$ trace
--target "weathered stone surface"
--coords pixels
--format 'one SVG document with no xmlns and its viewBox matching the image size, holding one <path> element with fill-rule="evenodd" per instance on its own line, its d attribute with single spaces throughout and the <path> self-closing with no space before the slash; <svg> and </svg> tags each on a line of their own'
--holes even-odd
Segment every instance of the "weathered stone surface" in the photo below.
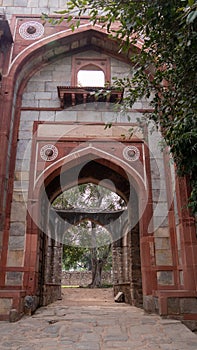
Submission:
<svg viewBox="0 0 197 350">
<path fill-rule="evenodd" d="M 15 322 L 19 320 L 19 315 L 16 309 L 11 309 L 9 315 L 9 321 L 11 322 Z"/>
<path fill-rule="evenodd" d="M 175 297 L 176 298 L 169 298 L 167 299 L 167 303 L 168 311 L 169 315 L 178 315 L 180 312 L 180 299 Z"/>
<path fill-rule="evenodd" d="M 54 304 L 44 308 L 39 309 L 33 316 L 25 317 L 18 322 L 12 323 L 2 322 L 0 330 L 0 346 L 2 350 L 16 348 L 22 350 L 52 350 L 56 349 L 61 350 L 93 350 L 111 350 L 115 349 L 128 350 L 132 349 L 147 350 L 196 350 L 197 336 L 187 329 L 180 321 L 168 320 L 164 320 L 155 315 L 147 315 L 140 309 L 133 307 L 120 304 L 114 304 L 99 306 L 71 306 L 66 309 L 66 314 L 60 312 L 66 305 L 54 303 Z"/>
<path fill-rule="evenodd" d="M 157 274 L 157 278 L 158 284 L 163 285 L 172 285 L 174 283 L 173 272 L 174 271 L 158 271 Z"/>
<path fill-rule="evenodd" d="M 6 275 L 6 285 L 21 285 L 22 281 L 23 273 L 21 272 L 7 272 Z"/>
<path fill-rule="evenodd" d="M 17 6 L 23 7 L 27 7 L 28 3 L 28 0 L 14 0 L 14 5 Z"/>
<path fill-rule="evenodd" d="M 0 314 L 9 314 L 10 309 L 12 304 L 12 299 L 10 298 L 0 298 Z"/>
<path fill-rule="evenodd" d="M 192 313 L 197 314 L 197 298 L 181 298 L 180 301 L 180 305 L 181 313 L 185 313 L 188 314 Z"/>
<path fill-rule="evenodd" d="M 171 248 L 170 243 L 170 239 L 167 237 L 163 238 L 165 237 L 161 237 L 157 238 L 156 236 L 155 241 L 155 248 L 161 250 L 170 250 Z"/>
<path fill-rule="evenodd" d="M 153 313 L 157 311 L 158 309 L 157 300 L 158 299 L 152 296 L 144 296 L 143 299 L 143 305 L 146 312 L 153 312 Z"/>
<path fill-rule="evenodd" d="M 156 251 L 156 263 L 158 266 L 162 265 L 166 265 L 171 266 L 172 264 L 172 258 L 171 251 L 168 250 L 158 249 Z"/>
<path fill-rule="evenodd" d="M 26 204 L 27 202 L 27 189 L 23 184 L 21 191 L 21 193 L 19 190 L 13 193 L 13 198 L 16 202 L 19 201 L 17 202 L 22 202 Z"/>
<path fill-rule="evenodd" d="M 75 271 L 71 272 L 66 271 L 62 271 L 62 285 L 71 286 L 86 286 L 91 283 L 92 279 L 92 272 L 90 271 L 83 271 L 79 272 Z M 103 271 L 102 276 L 102 283 L 105 284 L 112 284 L 113 282 L 112 272 L 109 272 Z"/>
<path fill-rule="evenodd" d="M 7 266 L 9 267 L 16 266 L 14 267 L 19 267 L 23 265 L 24 250 L 16 250 L 12 251 L 8 251 L 7 262 Z"/>
<path fill-rule="evenodd" d="M 26 228 L 25 222 L 12 222 L 10 226 L 10 236 L 24 236 L 25 234 L 25 226 Z M 14 240 L 13 244 L 15 242 Z"/>
<path fill-rule="evenodd" d="M 24 235 L 19 234 L 21 235 L 18 236 L 14 235 L 15 236 L 10 236 L 9 239 L 9 248 L 12 252 L 13 250 L 15 251 L 20 250 L 18 251 L 24 250 L 24 247 L 25 239 Z"/>
<path fill-rule="evenodd" d="M 157 216 L 153 214 L 154 216 L 154 226 L 155 230 L 159 228 L 160 226 L 160 228 L 164 228 L 168 227 L 169 223 L 168 221 L 168 217 L 167 213 L 163 213 L 163 215 L 161 216 Z M 153 206 L 154 208 L 154 203 Z"/>
<path fill-rule="evenodd" d="M 33 121 L 37 121 L 39 116 L 39 112 L 37 111 L 22 111 L 21 114 L 21 124 L 22 122 L 27 123 L 27 122 L 29 123 Z M 29 95 L 32 96 L 32 94 Z M 23 125 L 22 123 L 21 125 Z"/>
<path fill-rule="evenodd" d="M 169 237 L 169 228 L 167 227 L 159 227 L 159 229 L 158 227 L 156 231 L 155 229 L 154 236 L 157 237 Z"/>
<path fill-rule="evenodd" d="M 25 203 L 19 202 L 13 202 L 12 205 L 11 217 L 11 221 L 20 222 L 24 222 L 24 221 L 26 218 L 26 209 L 27 211 Z"/>
<path fill-rule="evenodd" d="M 30 147 L 29 149 L 30 144 L 30 140 L 26 139 L 20 139 L 22 140 L 18 141 L 17 146 L 17 158 L 20 159 L 28 159 L 29 157 Z"/>
<path fill-rule="evenodd" d="M 75 121 L 76 119 L 76 112 L 74 111 L 69 111 L 69 113 L 65 113 L 65 111 L 59 111 L 61 112 L 56 112 L 55 115 L 55 119 L 56 123 L 58 121 L 64 121 L 68 120 L 71 121 Z"/>
</svg>

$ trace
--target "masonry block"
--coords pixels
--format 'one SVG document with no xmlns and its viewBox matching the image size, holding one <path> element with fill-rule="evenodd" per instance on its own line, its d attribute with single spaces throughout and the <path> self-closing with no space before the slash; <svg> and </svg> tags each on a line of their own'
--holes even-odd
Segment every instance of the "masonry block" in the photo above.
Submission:
<svg viewBox="0 0 197 350">
<path fill-rule="evenodd" d="M 10 298 L 0 298 L 0 316 L 1 314 L 4 315 L 9 315 L 10 309 L 12 305 L 12 299 Z"/>
<path fill-rule="evenodd" d="M 183 313 L 188 314 L 197 314 L 197 298 L 181 298 L 180 301 L 180 308 L 182 315 Z"/>
<path fill-rule="evenodd" d="M 24 222 L 26 219 L 27 209 L 25 203 L 21 202 L 13 202 L 12 205 L 11 217 L 11 221 L 20 222 Z"/>
<path fill-rule="evenodd" d="M 149 313 L 157 313 L 158 311 L 158 299 L 155 297 L 151 295 L 144 295 L 143 298 L 143 306 L 145 311 Z"/>
<path fill-rule="evenodd" d="M 157 278 L 158 284 L 163 285 L 173 285 L 174 281 L 173 271 L 157 271 Z"/>
<path fill-rule="evenodd" d="M 12 222 L 10 226 L 10 236 L 18 236 L 16 237 L 24 236 L 25 234 L 25 222 Z"/>
<path fill-rule="evenodd" d="M 17 267 L 21 267 L 23 264 L 24 250 L 15 250 L 13 251 L 8 251 L 7 262 L 7 266 L 9 267 L 13 267 L 13 266 Z"/>
<path fill-rule="evenodd" d="M 14 0 L 14 6 L 27 7 L 28 3 L 28 0 Z"/>
<path fill-rule="evenodd" d="M 156 257 L 156 265 L 160 266 L 162 265 L 166 265 L 171 266 L 172 264 L 172 256 L 171 251 L 167 250 L 159 249 L 157 249 L 155 253 Z"/>
<path fill-rule="evenodd" d="M 16 286 L 21 285 L 22 281 L 23 273 L 21 272 L 16 272 L 12 271 L 14 272 L 7 272 L 6 275 L 6 285 L 9 286 Z"/>
</svg>

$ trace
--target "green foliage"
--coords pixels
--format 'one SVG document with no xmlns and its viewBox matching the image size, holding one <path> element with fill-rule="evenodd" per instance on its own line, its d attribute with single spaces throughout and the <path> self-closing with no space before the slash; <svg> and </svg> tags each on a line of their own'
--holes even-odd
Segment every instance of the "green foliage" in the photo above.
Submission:
<svg viewBox="0 0 197 350">
<path fill-rule="evenodd" d="M 106 260 L 104 266 L 104 270 L 107 271 L 111 270 L 112 264 L 112 257 L 111 250 L 109 253 L 109 246 L 111 246 L 110 237 L 109 233 L 105 229 L 98 225 L 97 224 L 93 234 L 92 229 L 92 222 L 86 221 L 76 227 L 72 227 L 66 234 L 65 242 L 63 245 L 63 254 L 62 258 L 63 264 L 63 269 L 68 270 L 72 269 L 75 270 L 92 270 L 92 253 L 94 250 L 94 254 L 97 261 L 102 261 L 106 256 Z"/>
<path fill-rule="evenodd" d="M 63 257 L 62 255 L 63 268 L 64 270 L 68 270 L 73 269 L 73 270 L 82 269 L 82 270 L 87 268 L 88 260 L 86 258 L 88 251 L 86 248 L 77 246 L 64 245 L 63 248 Z"/>
<path fill-rule="evenodd" d="M 75 226 L 72 226 L 65 232 L 63 246 L 63 257 L 62 255 L 63 267 L 66 270 L 75 269 L 85 269 L 92 270 L 92 265 L 101 264 L 102 261 L 102 268 L 107 271 L 111 269 L 112 264 L 111 243 L 111 237 L 109 233 L 105 228 L 90 221 L 86 220 Z M 114 210 L 118 210 L 125 207 L 125 202 L 117 194 L 102 186 L 95 185 L 91 183 L 87 183 L 72 188 L 59 195 L 52 203 L 53 207 L 57 209 L 69 209 L 78 210 L 83 209 Z"/>
<path fill-rule="evenodd" d="M 135 101 L 144 96 L 149 99 L 154 112 L 146 116 L 147 121 L 153 121 L 162 132 L 167 145 L 170 149 L 175 161 L 178 175 L 188 177 L 192 190 L 189 204 L 194 212 L 197 212 L 197 181 L 196 177 L 197 169 L 197 56 L 197 0 L 135 0 L 131 1 L 109 0 L 70 0 L 67 4 L 67 10 L 60 12 L 64 15 L 69 14 L 68 19 L 74 30 L 75 22 L 78 27 L 80 16 L 88 14 L 93 24 L 98 23 L 106 27 L 110 35 L 117 39 L 121 39 L 121 50 L 129 50 L 131 44 L 136 45 L 138 39 L 143 38 L 144 42 L 142 46 L 140 56 L 134 49 L 131 58 L 133 70 L 133 75 L 131 79 L 116 80 L 115 84 L 119 87 L 123 87 L 128 93 L 124 102 L 126 108 L 131 108 Z M 120 24 L 118 28 L 113 26 L 118 20 Z M 79 18 L 75 19 L 77 12 Z"/>
<path fill-rule="evenodd" d="M 98 208 L 101 210 L 118 210 L 123 208 L 126 206 L 124 200 L 119 196 L 115 193 L 104 187 L 99 185 L 95 185 L 91 183 L 86 183 L 88 184 L 83 184 L 72 188 L 64 192 L 55 199 L 53 203 L 53 207 L 60 209 L 87 208 Z"/>
</svg>

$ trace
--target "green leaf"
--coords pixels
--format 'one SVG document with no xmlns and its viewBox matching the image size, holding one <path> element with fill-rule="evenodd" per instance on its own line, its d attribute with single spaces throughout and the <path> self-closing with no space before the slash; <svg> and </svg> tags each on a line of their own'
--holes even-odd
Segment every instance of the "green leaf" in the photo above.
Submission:
<svg viewBox="0 0 197 350">
<path fill-rule="evenodd" d="M 195 0 L 188 0 L 188 4 L 190 7 L 193 6 Z"/>
<path fill-rule="evenodd" d="M 67 10 L 60 10 L 62 11 L 58 10 L 60 11 L 54 11 L 54 13 L 61 14 L 66 14 L 67 12 Z"/>
<path fill-rule="evenodd" d="M 191 11 L 188 15 L 186 21 L 187 24 L 190 24 L 194 22 L 194 21 L 197 17 L 197 10 L 193 11 Z"/>
<path fill-rule="evenodd" d="M 76 25 L 75 23 L 76 27 L 77 29 L 80 25 L 80 20 L 77 20 Z"/>
</svg>

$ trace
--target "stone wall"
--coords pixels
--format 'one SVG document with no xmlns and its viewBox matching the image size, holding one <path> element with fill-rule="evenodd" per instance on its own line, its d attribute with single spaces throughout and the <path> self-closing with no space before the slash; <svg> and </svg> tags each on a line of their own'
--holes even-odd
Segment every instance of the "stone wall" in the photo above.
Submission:
<svg viewBox="0 0 197 350">
<path fill-rule="evenodd" d="M 14 14 L 33 15 L 37 14 L 48 13 L 53 14 L 55 10 L 56 11 L 60 9 L 65 9 L 65 8 L 67 1 L 65 0 L 55 0 L 57 1 L 51 0 L 0 0 L 0 6 L 1 6 L 5 9 L 7 17 L 10 19 L 14 12 Z"/>
<path fill-rule="evenodd" d="M 58 97 L 57 86 L 71 86 L 71 74 L 73 69 L 72 64 L 72 57 L 83 57 L 87 58 L 92 59 L 98 58 L 98 52 L 91 50 L 86 50 L 83 52 L 70 56 L 64 53 L 64 57 L 62 58 L 56 59 L 54 63 L 49 64 L 41 69 L 35 74 L 32 77 L 29 81 L 23 94 L 22 103 L 22 107 L 29 108 L 49 108 L 49 107 L 58 109 L 60 106 L 60 101 Z M 111 72 L 111 77 L 118 76 L 125 77 L 129 76 L 130 72 L 130 65 L 129 65 L 114 58 L 110 58 Z M 53 121 L 54 116 L 53 111 L 40 115 L 40 120 L 49 120 Z M 134 108 L 139 108 L 148 107 L 145 101 L 139 101 Z M 103 54 L 100 54 L 99 57 L 106 58 L 107 56 Z M 57 53 L 62 54 L 62 48 L 61 47 Z M 95 106 L 91 105 L 90 110 L 93 109 L 95 112 Z M 106 108 L 106 104 L 103 105 L 108 113 L 109 109 L 110 108 Z M 81 106 L 74 109 L 81 110 Z M 73 107 L 68 109 L 67 110 L 73 111 Z M 73 116 L 73 112 L 68 114 Z M 89 103 L 86 107 L 87 109 L 89 105 L 90 107 Z M 100 103 L 99 106 L 103 106 Z M 98 116 L 94 116 L 94 118 Z"/>
<path fill-rule="evenodd" d="M 30 164 L 30 157 L 32 144 L 33 130 L 33 122 L 57 122 L 55 123 L 69 122 L 77 123 L 98 122 L 102 123 L 115 121 L 120 122 L 128 122 L 127 116 L 114 109 L 114 105 L 108 106 L 104 103 L 99 103 L 99 105 L 95 110 L 95 103 L 88 103 L 85 109 L 83 105 L 75 106 L 59 111 L 60 103 L 57 92 L 57 85 L 71 85 L 72 57 L 67 55 L 63 58 L 57 59 L 53 62 L 42 68 L 33 75 L 28 82 L 22 96 L 22 108 L 25 108 L 21 112 L 17 148 L 15 171 L 15 178 L 13 192 L 13 198 L 11 212 L 10 234 L 8 258 L 8 266 L 13 266 L 16 260 L 17 266 L 22 266 L 23 260 L 25 237 L 26 203 L 29 184 Z M 128 76 L 130 73 L 130 65 L 111 57 L 111 76 Z M 91 50 L 85 50 L 87 51 L 75 54 L 76 57 L 98 57 L 98 52 Z M 140 113 L 134 110 L 130 114 L 131 122 L 136 123 L 137 119 L 141 117 Z M 144 100 L 135 103 L 135 108 L 148 108 L 148 102 Z M 22 273 L 18 273 L 16 284 L 19 279 L 22 280 Z M 6 284 L 9 279 L 12 277 L 7 276 Z M 101 53 L 102 57 L 107 57 L 107 56 Z M 51 107 L 54 110 L 46 110 Z M 49 134 L 49 125 L 47 132 Z M 37 108 L 37 110 L 32 109 Z"/>
<path fill-rule="evenodd" d="M 21 241 L 17 252 L 15 253 L 10 240 L 9 247 L 8 262 L 13 260 L 11 254 L 17 254 L 18 264 L 22 265 L 24 230 L 25 223 L 22 219 L 17 220 L 15 216 L 22 212 L 25 204 L 27 190 L 29 185 L 29 177 L 30 155 L 27 149 L 31 150 L 32 141 L 33 121 L 46 122 L 75 122 L 100 122 L 102 123 L 114 121 L 119 122 L 128 122 L 127 116 L 115 110 L 113 105 L 106 107 L 105 103 L 100 103 L 96 110 L 94 103 L 87 104 L 86 108 L 81 105 L 77 106 L 73 106 L 62 111 L 58 110 L 60 103 L 57 92 L 57 85 L 71 85 L 72 57 L 67 54 L 62 58 L 58 58 L 53 62 L 42 68 L 31 77 L 22 95 L 22 108 L 19 129 L 19 134 L 17 148 L 14 189 L 14 200 L 12 204 L 11 230 L 16 227 L 22 226 L 21 233 Z M 159 133 L 155 133 L 148 132 L 147 139 L 150 152 L 150 163 L 152 182 L 152 189 L 154 216 L 154 221 L 152 225 L 155 235 L 155 247 L 156 265 L 161 266 L 172 266 L 172 258 L 170 237 L 168 225 L 168 211 L 166 193 L 165 172 L 164 168 L 163 155 L 159 147 L 159 143 L 161 139 Z M 111 76 L 129 76 L 130 72 L 130 66 L 114 58 L 111 58 Z M 174 281 L 173 272 L 168 269 L 167 271 L 159 270 L 157 274 L 158 285 L 173 285 Z M 137 119 L 141 117 L 138 109 L 148 108 L 148 101 L 143 100 L 137 102 L 134 106 L 134 108 L 129 114 L 131 122 L 136 123 Z M 74 56 L 91 57 L 93 58 L 98 57 L 98 53 L 92 50 L 88 50 Z M 32 109 L 37 107 L 37 111 Z M 47 110 L 47 108 L 52 108 L 52 110 Z M 102 57 L 108 57 L 102 54 Z M 24 204 L 21 199 L 23 197 Z M 149 228 L 151 232 L 151 224 Z"/>
<path fill-rule="evenodd" d="M 84 287 L 91 283 L 92 279 L 92 275 L 91 271 L 80 271 L 82 272 L 72 271 L 74 272 L 63 271 L 62 274 L 62 285 L 71 286 L 82 286 Z M 103 272 L 102 277 L 102 284 L 106 284 L 109 285 L 113 284 L 113 277 L 112 272 Z"/>
</svg>

